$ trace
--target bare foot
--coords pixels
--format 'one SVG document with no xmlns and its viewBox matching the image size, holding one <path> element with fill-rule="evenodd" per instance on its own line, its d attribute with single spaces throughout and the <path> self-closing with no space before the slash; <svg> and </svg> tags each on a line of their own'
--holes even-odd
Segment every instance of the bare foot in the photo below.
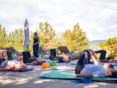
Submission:
<svg viewBox="0 0 117 88">
<path fill-rule="evenodd" d="M 69 57 L 65 54 L 63 53 L 62 52 L 63 59 L 67 62 L 69 63 L 70 61 Z"/>
</svg>

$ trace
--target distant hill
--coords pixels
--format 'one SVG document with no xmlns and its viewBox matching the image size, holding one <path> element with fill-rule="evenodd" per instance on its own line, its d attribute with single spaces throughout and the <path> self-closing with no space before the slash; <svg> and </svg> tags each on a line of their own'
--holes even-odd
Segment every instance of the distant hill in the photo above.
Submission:
<svg viewBox="0 0 117 88">
<path fill-rule="evenodd" d="M 102 42 L 106 42 L 106 40 L 92 40 L 94 41 L 89 41 L 89 48 L 95 50 L 99 50 L 100 48 L 99 43 Z"/>
<path fill-rule="evenodd" d="M 94 41 L 90 41 L 90 43 L 95 43 L 106 42 L 106 40 L 92 40 Z"/>
<path fill-rule="evenodd" d="M 99 50 L 100 48 L 99 43 L 102 42 L 106 42 L 106 40 L 92 40 L 94 41 L 89 41 L 89 48 L 95 50 Z M 61 41 L 62 35 L 64 33 L 60 32 L 62 33 L 56 33 L 56 37 L 60 39 Z"/>
</svg>

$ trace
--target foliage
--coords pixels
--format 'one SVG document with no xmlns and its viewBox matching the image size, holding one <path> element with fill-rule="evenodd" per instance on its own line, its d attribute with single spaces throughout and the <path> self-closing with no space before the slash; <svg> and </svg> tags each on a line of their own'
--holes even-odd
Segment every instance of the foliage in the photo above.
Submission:
<svg viewBox="0 0 117 88">
<path fill-rule="evenodd" d="M 66 30 L 63 34 L 64 43 L 63 44 L 67 46 L 68 46 L 68 47 L 70 50 L 79 51 L 83 50 L 88 48 L 88 38 L 87 40 L 85 32 L 81 31 L 83 30 L 81 29 L 79 24 L 77 24 L 79 23 L 75 24 L 72 31 L 70 29 Z"/>
<path fill-rule="evenodd" d="M 117 38 L 115 37 L 111 38 L 109 38 L 106 42 L 102 42 L 100 43 L 100 47 L 101 49 L 105 49 L 108 53 L 108 56 L 113 56 L 113 57 L 117 56 Z"/>
<path fill-rule="evenodd" d="M 55 34 L 56 36 L 55 29 L 53 29 L 53 28 L 48 22 L 42 23 L 42 21 L 39 25 L 39 28 L 37 30 L 38 33 L 40 38 L 40 46 L 47 48 L 47 49 L 54 48 Z"/>
<path fill-rule="evenodd" d="M 17 29 L 14 31 L 8 34 L 7 35 L 5 27 L 2 28 L 1 24 L 0 26 L 0 42 L 1 40 L 0 44 L 0 48 L 8 47 L 12 47 L 11 46 L 17 49 L 17 50 L 21 50 L 22 52 L 23 48 L 23 44 L 24 40 L 23 29 Z"/>
<path fill-rule="evenodd" d="M 1 24 L 0 26 L 0 42 L 1 40 L 0 44 L 0 48 L 2 48 L 2 46 L 6 45 L 7 40 L 7 36 L 6 31 L 4 26 L 3 29 Z"/>
<path fill-rule="evenodd" d="M 38 29 L 35 31 L 38 33 L 40 40 L 40 46 L 44 47 L 46 49 L 56 48 L 60 45 L 67 45 L 70 50 L 79 51 L 85 49 L 89 48 L 88 47 L 88 38 L 87 40 L 86 36 L 85 32 L 83 32 L 79 25 L 80 24 L 76 24 L 73 29 L 73 31 L 69 30 L 65 31 L 62 36 L 62 33 L 58 34 L 55 33 L 55 29 L 47 22 L 43 23 L 41 22 L 39 25 Z M 1 42 L 0 43 L 0 49 L 4 47 L 14 47 L 16 50 L 23 51 L 24 37 L 23 29 L 15 29 L 12 33 L 11 31 L 8 35 L 6 32 L 6 30 L 4 26 L 3 28 L 1 24 L 0 27 L 0 41 L 3 41 Z M 33 51 L 33 47 L 32 49 L 33 43 L 33 39 L 34 35 L 33 34 L 35 33 L 31 32 L 30 35 L 30 42 L 29 49 L 28 49 L 31 53 L 32 55 Z"/>
</svg>

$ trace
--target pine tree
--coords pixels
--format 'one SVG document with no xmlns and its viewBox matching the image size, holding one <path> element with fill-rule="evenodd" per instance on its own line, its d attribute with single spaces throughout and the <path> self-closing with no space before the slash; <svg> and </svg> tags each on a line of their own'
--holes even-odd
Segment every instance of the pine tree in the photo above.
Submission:
<svg viewBox="0 0 117 88">
<path fill-rule="evenodd" d="M 11 33 L 9 33 L 8 38 L 8 42 L 6 46 L 9 47 L 13 47 L 18 50 L 21 50 L 22 52 L 23 48 L 24 38 L 23 29 L 14 29 L 16 30 Z"/>
<path fill-rule="evenodd" d="M 7 43 L 7 36 L 5 27 L 2 28 L 2 25 L 0 25 L 0 42 L 1 40 L 0 44 L 0 48 L 4 48 L 2 47 L 5 46 Z"/>
<path fill-rule="evenodd" d="M 106 42 L 102 42 L 99 44 L 101 49 L 105 49 L 107 51 L 107 55 L 110 56 L 116 57 L 117 55 L 117 38 L 115 37 L 111 38 L 109 38 Z"/>
<path fill-rule="evenodd" d="M 41 46 L 48 49 L 52 48 L 54 46 L 53 42 L 54 44 L 55 34 L 56 36 L 55 31 L 51 25 L 47 22 L 43 23 L 41 22 L 39 25 L 39 29 L 37 29 L 38 35 L 39 33 L 40 41 L 40 46 Z"/>
<path fill-rule="evenodd" d="M 70 50 L 79 51 L 83 50 L 88 48 L 88 38 L 87 40 L 85 32 L 83 32 L 79 25 L 80 24 L 77 24 L 74 26 L 72 32 L 70 29 L 64 32 L 62 36 L 61 34 L 56 35 L 55 30 L 48 22 L 42 23 L 42 21 L 39 25 L 38 29 L 35 31 L 38 32 L 40 39 L 40 46 L 41 46 L 47 49 L 56 48 L 60 45 L 64 45 L 68 46 L 68 47 Z M 3 28 L 1 24 L 0 27 L 0 41 L 3 41 L 1 42 L 0 43 L 0 48 L 5 47 L 13 47 L 17 50 L 19 50 L 23 51 L 24 49 L 23 50 L 24 38 L 23 29 L 15 29 L 15 31 L 11 32 L 7 35 L 5 28 L 4 26 Z M 30 51 L 32 55 L 33 51 L 33 47 L 32 49 L 33 43 L 33 36 L 34 38 L 33 32 L 31 32 L 30 37 L 29 51 Z"/>
<path fill-rule="evenodd" d="M 77 24 L 79 23 L 75 24 L 72 31 L 69 29 L 67 30 L 63 33 L 64 45 L 68 46 L 68 47 L 70 50 L 79 51 L 83 50 L 88 48 L 88 38 L 87 40 L 85 32 L 81 31 L 83 30 L 81 29 L 79 24 Z"/>
</svg>

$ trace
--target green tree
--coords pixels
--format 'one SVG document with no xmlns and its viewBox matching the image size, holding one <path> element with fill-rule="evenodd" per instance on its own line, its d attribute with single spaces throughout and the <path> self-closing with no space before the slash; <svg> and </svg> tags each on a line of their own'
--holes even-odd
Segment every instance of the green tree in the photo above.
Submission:
<svg viewBox="0 0 117 88">
<path fill-rule="evenodd" d="M 55 34 L 56 36 L 55 31 L 51 25 L 47 22 L 43 23 L 41 22 L 39 25 L 39 27 L 36 31 L 38 32 L 40 39 L 40 46 L 41 46 L 48 49 L 54 46 Z"/>
<path fill-rule="evenodd" d="M 67 46 L 68 46 L 68 47 L 70 50 L 79 51 L 83 50 L 88 48 L 88 38 L 87 40 L 85 32 L 81 31 L 83 30 L 81 29 L 79 24 L 77 24 L 79 23 L 75 24 L 72 31 L 70 29 L 66 30 L 63 34 L 63 40 L 64 38 L 63 42 L 64 40 L 63 44 Z"/>
<path fill-rule="evenodd" d="M 105 49 L 107 51 L 107 55 L 110 56 L 116 57 L 117 55 L 117 38 L 115 37 L 111 38 L 109 38 L 106 42 L 102 42 L 99 44 L 101 49 Z"/>
<path fill-rule="evenodd" d="M 55 30 L 48 22 L 42 23 L 42 21 L 39 25 L 38 29 L 35 31 L 38 32 L 40 39 L 40 46 L 41 46 L 47 49 L 56 48 L 58 47 L 56 46 L 63 45 L 67 45 L 70 50 L 79 51 L 83 50 L 88 48 L 88 38 L 87 40 L 85 32 L 83 32 L 79 25 L 80 24 L 77 24 L 74 26 L 72 31 L 70 30 L 65 31 L 62 36 L 62 33 L 56 35 Z M 1 42 L 0 43 L 0 48 L 5 47 L 13 47 L 17 50 L 23 51 L 24 37 L 23 29 L 15 29 L 12 33 L 11 31 L 8 35 L 6 32 L 5 27 L 2 27 L 0 24 L 0 41 L 3 41 Z M 33 32 L 31 32 L 30 37 L 30 41 L 29 50 L 32 54 L 33 51 L 33 47 L 32 49 L 33 43 Z"/>
<path fill-rule="evenodd" d="M 9 47 L 13 47 L 18 50 L 21 50 L 22 52 L 23 48 L 24 38 L 23 29 L 14 29 L 16 30 L 12 32 L 10 34 L 9 32 L 8 38 L 8 42 L 6 46 Z"/>
<path fill-rule="evenodd" d="M 0 27 L 0 42 L 1 40 L 0 44 L 0 48 L 1 48 L 6 45 L 8 40 L 7 37 L 6 30 L 4 26 L 3 28 L 1 24 Z"/>
<path fill-rule="evenodd" d="M 33 56 L 33 36 L 34 38 L 33 34 L 35 33 L 31 32 L 29 37 L 30 41 L 29 45 L 29 49 L 28 49 Z"/>
</svg>

